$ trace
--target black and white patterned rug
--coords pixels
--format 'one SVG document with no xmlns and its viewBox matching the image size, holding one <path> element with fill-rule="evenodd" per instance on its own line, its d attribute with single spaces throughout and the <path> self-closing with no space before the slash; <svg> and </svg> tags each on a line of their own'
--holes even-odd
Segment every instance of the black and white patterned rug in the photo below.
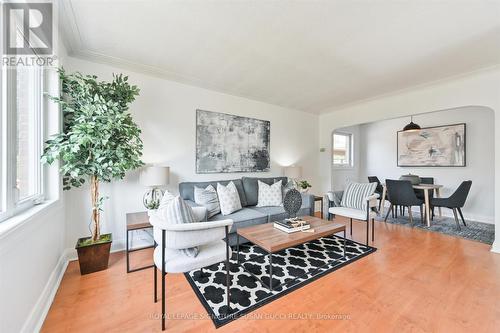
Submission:
<svg viewBox="0 0 500 333">
<path fill-rule="evenodd" d="M 216 326 L 219 327 L 272 301 L 323 276 L 374 252 L 375 248 L 352 241 L 348 239 L 346 249 L 346 259 L 343 258 L 343 237 L 330 236 L 274 253 L 272 258 L 273 268 L 273 285 L 285 284 L 270 291 L 268 288 L 241 267 L 241 261 L 252 259 L 244 264 L 246 268 L 268 285 L 269 279 L 269 271 L 268 256 L 261 256 L 267 253 L 255 245 L 248 243 L 240 246 L 240 265 L 236 261 L 236 252 L 234 248 L 230 266 L 231 272 L 231 306 L 233 310 L 231 314 L 227 316 L 222 314 L 226 307 L 226 272 L 223 262 L 204 268 L 204 277 L 199 277 L 196 270 L 184 274 Z"/>
</svg>

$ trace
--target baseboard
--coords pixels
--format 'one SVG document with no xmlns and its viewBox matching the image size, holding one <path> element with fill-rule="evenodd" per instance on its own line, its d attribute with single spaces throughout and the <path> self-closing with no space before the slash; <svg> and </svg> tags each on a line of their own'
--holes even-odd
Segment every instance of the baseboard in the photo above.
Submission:
<svg viewBox="0 0 500 333">
<path fill-rule="evenodd" d="M 494 243 L 493 243 L 491 248 L 491 252 L 498 253 L 500 254 L 500 240 L 496 239 L 495 239 Z"/>
<path fill-rule="evenodd" d="M 54 299 L 68 264 L 67 251 L 63 251 L 62 255 L 61 255 L 44 288 L 22 329 L 21 332 L 39 332 L 42 326 Z"/>
<path fill-rule="evenodd" d="M 68 265 L 69 261 L 77 260 L 77 255 L 76 250 L 72 248 L 68 248 L 63 251 L 63 253 L 60 257 L 56 266 L 50 276 L 41 294 L 23 327 L 21 332 L 39 332 L 43 324 L 54 299 Z M 125 240 L 114 240 L 111 248 L 111 252 L 125 251 Z"/>
</svg>

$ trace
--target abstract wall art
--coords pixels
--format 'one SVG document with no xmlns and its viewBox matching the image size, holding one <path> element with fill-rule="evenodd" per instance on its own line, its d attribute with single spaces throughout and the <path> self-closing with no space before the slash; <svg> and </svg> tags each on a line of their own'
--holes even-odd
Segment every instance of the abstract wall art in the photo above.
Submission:
<svg viewBox="0 0 500 333">
<path fill-rule="evenodd" d="M 466 123 L 450 125 L 424 128 L 416 131 L 399 131 L 397 134 L 397 164 L 401 167 L 462 167 L 466 166 Z"/>
<path fill-rule="evenodd" d="M 196 110 L 196 173 L 220 173 L 243 172 L 265 172 L 270 170 L 270 122 L 268 121 L 221 113 L 201 110 Z"/>
</svg>

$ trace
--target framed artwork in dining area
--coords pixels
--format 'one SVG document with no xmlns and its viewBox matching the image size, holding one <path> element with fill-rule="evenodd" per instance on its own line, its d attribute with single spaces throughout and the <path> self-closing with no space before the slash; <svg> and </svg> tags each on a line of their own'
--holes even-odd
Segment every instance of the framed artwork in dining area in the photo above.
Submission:
<svg viewBox="0 0 500 333">
<path fill-rule="evenodd" d="M 460 123 L 458 124 L 423 128 L 419 130 L 411 131 L 398 131 L 397 136 L 397 166 L 402 167 L 466 167 L 466 123 Z"/>
</svg>

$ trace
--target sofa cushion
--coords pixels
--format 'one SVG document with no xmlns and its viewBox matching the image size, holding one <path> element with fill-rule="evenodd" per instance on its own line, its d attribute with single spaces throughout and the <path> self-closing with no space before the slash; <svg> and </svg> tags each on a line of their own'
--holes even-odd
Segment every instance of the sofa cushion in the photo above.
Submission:
<svg viewBox="0 0 500 333">
<path fill-rule="evenodd" d="M 268 222 L 274 222 L 272 221 L 282 220 L 288 217 L 283 207 L 277 206 L 258 207 L 254 206 L 256 207 L 249 207 L 249 208 L 265 215 L 268 216 Z"/>
<path fill-rule="evenodd" d="M 248 206 L 247 201 L 243 187 L 242 179 L 236 179 L 234 180 L 208 181 L 209 182 L 181 182 L 179 185 L 179 194 L 183 199 L 188 200 L 195 201 L 194 194 L 194 186 L 205 188 L 209 185 L 211 185 L 215 188 L 217 188 L 217 183 L 227 186 L 228 183 L 232 181 L 235 185 L 237 189 L 240 200 L 243 207 Z"/>
<path fill-rule="evenodd" d="M 244 208 L 240 210 L 231 214 L 227 215 L 218 214 L 209 219 L 209 221 L 232 219 L 233 221 L 233 225 L 230 232 L 236 232 L 237 228 L 255 225 L 266 223 L 268 222 L 268 217 L 267 215 L 252 209 L 248 208 Z"/>
<path fill-rule="evenodd" d="M 214 242 L 199 246 L 199 255 L 196 257 L 187 259 L 185 256 L 177 255 L 176 250 L 168 249 L 165 250 L 165 268 L 168 273 L 181 273 L 208 266 L 226 260 L 226 243 L 222 240 Z M 154 251 L 153 257 L 156 267 L 162 267 L 162 257 L 161 246 L 157 246 Z M 229 247 L 230 257 L 232 252 Z"/>
<path fill-rule="evenodd" d="M 275 180 L 277 181 L 282 180 L 282 184 L 287 184 L 287 177 L 271 177 L 267 178 L 249 177 L 242 177 L 242 183 L 246 199 L 246 206 L 253 206 L 257 205 L 258 201 L 258 182 L 259 180 L 264 183 L 270 185 L 274 184 Z"/>
<path fill-rule="evenodd" d="M 272 222 L 285 219 L 289 217 L 287 213 L 285 211 L 283 207 L 258 207 L 254 206 L 256 207 L 248 207 L 248 208 L 259 212 L 268 216 L 268 222 Z M 308 216 L 310 212 L 310 207 L 306 206 L 306 205 L 303 201 L 303 203 L 300 209 L 297 214 L 297 216 Z"/>
<path fill-rule="evenodd" d="M 366 221 L 367 219 L 367 211 L 365 210 L 360 210 L 352 208 L 342 207 L 332 207 L 328 209 L 328 213 L 341 216 L 358 220 Z M 370 211 L 370 218 L 374 218 L 376 217 L 376 213 L 372 211 Z"/>
</svg>

